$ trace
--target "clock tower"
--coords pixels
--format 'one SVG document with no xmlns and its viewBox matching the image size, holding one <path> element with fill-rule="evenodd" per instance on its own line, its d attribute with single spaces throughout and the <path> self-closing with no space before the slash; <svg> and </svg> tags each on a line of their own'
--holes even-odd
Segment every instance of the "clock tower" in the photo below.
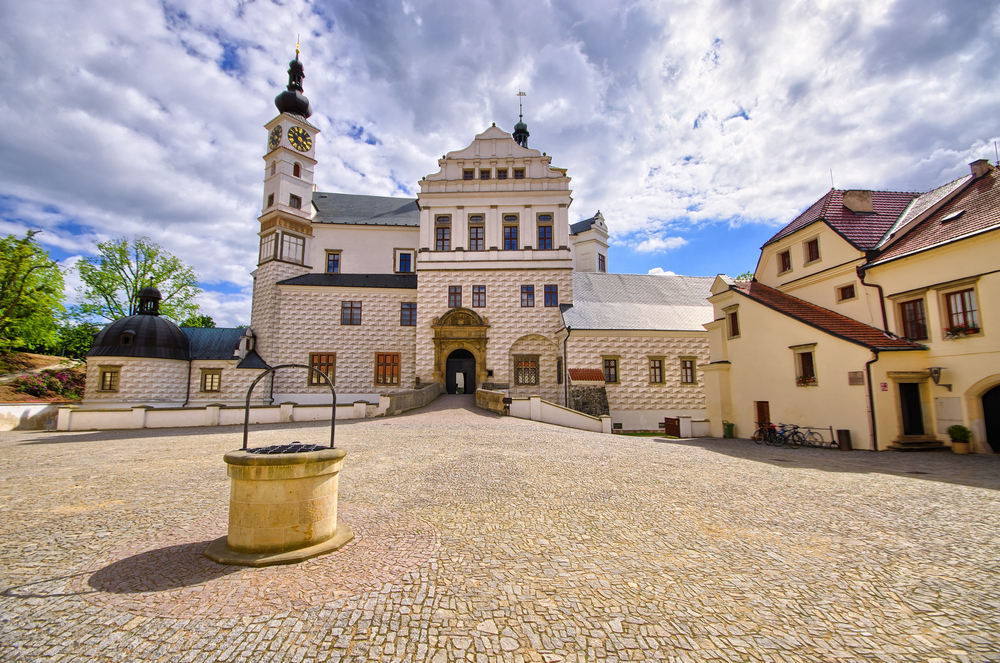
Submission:
<svg viewBox="0 0 1000 663">
<path fill-rule="evenodd" d="M 314 215 L 312 200 L 315 160 L 315 138 L 320 130 L 307 121 L 313 110 L 302 88 L 304 73 L 297 46 L 295 58 L 289 64 L 287 89 L 274 98 L 279 115 L 265 125 L 267 132 L 262 210 L 259 220 L 260 247 L 254 287 L 253 326 L 257 334 L 257 349 L 266 362 L 270 343 L 278 281 L 310 272 L 307 262 L 312 234 L 311 221 Z"/>
</svg>

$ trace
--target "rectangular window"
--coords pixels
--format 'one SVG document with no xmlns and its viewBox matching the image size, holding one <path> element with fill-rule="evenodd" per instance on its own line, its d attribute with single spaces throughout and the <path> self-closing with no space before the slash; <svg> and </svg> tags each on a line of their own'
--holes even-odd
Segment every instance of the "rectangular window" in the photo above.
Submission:
<svg viewBox="0 0 1000 663">
<path fill-rule="evenodd" d="M 341 255 L 340 251 L 326 251 L 326 273 L 341 273 Z"/>
<path fill-rule="evenodd" d="M 539 385 L 538 356 L 515 356 L 514 361 L 514 372 L 515 384 L 519 386 L 530 385 Z"/>
<path fill-rule="evenodd" d="M 604 377 L 606 383 L 618 383 L 618 358 L 604 358 L 603 363 Z"/>
<path fill-rule="evenodd" d="M 523 169 L 514 169 L 514 179 L 524 179 L 525 177 L 525 170 Z"/>
<path fill-rule="evenodd" d="M 540 215 L 538 219 L 540 225 L 537 226 L 538 238 L 538 243 L 537 248 L 540 250 L 552 250 L 552 239 L 553 229 L 551 223 L 551 215 Z"/>
<path fill-rule="evenodd" d="M 293 194 L 290 194 L 289 199 L 289 206 L 296 209 L 301 209 L 302 201 L 301 197 L 297 196 Z"/>
<path fill-rule="evenodd" d="M 607 270 L 606 261 L 606 257 L 602 254 L 598 254 L 598 271 L 604 274 Z"/>
<path fill-rule="evenodd" d="M 438 227 L 436 230 L 436 251 L 450 251 L 450 227 Z"/>
<path fill-rule="evenodd" d="M 416 326 L 416 318 L 417 304 L 414 302 L 409 303 L 405 302 L 401 304 L 401 311 L 400 326 Z"/>
<path fill-rule="evenodd" d="M 100 386 L 100 391 L 112 391 L 117 392 L 119 389 L 120 367 L 101 367 L 100 370 L 101 379 Z"/>
<path fill-rule="evenodd" d="M 735 310 L 727 312 L 727 325 L 729 334 L 729 338 L 736 338 L 740 336 L 740 328 L 737 311 Z"/>
<path fill-rule="evenodd" d="M 462 286 L 449 286 L 448 293 L 448 304 L 449 308 L 458 308 L 462 306 Z"/>
<path fill-rule="evenodd" d="M 469 230 L 469 251 L 480 251 L 484 250 L 484 226 L 480 225 L 470 225 Z"/>
<path fill-rule="evenodd" d="M 974 289 L 967 289 L 961 291 L 948 293 L 945 297 L 946 301 L 949 329 L 979 329 Z"/>
<path fill-rule="evenodd" d="M 480 172 L 480 179 L 483 180 L 487 180 L 491 179 L 491 171 L 488 169 L 481 169 Z"/>
<path fill-rule="evenodd" d="M 849 285 L 840 287 L 837 290 L 837 295 L 838 301 L 843 301 L 852 299 L 856 298 L 856 291 L 854 283 Z"/>
<path fill-rule="evenodd" d="M 310 353 L 309 358 L 309 365 L 325 374 L 333 382 L 335 382 L 335 367 L 336 353 Z M 327 385 L 326 381 L 318 374 L 313 371 L 309 371 L 307 384 L 312 386 Z"/>
<path fill-rule="evenodd" d="M 900 311 L 902 322 L 902 335 L 906 338 L 912 340 L 925 340 L 928 338 L 925 312 L 923 299 L 917 299 L 900 303 Z"/>
<path fill-rule="evenodd" d="M 810 240 L 805 243 L 806 263 L 811 263 L 820 260 L 819 243 L 818 238 Z"/>
<path fill-rule="evenodd" d="M 497 169 L 497 179 L 500 180 L 505 180 L 507 179 L 508 171 L 507 169 Z"/>
<path fill-rule="evenodd" d="M 503 228 L 504 238 L 504 250 L 518 250 L 518 217 L 513 215 L 504 216 L 504 224 Z"/>
<path fill-rule="evenodd" d="M 695 383 L 695 361 L 692 359 L 681 359 L 681 383 L 690 385 Z"/>
<path fill-rule="evenodd" d="M 342 301 L 342 308 L 341 325 L 361 325 L 362 301 Z"/>
<path fill-rule="evenodd" d="M 400 353 L 376 353 L 376 366 L 375 385 L 398 385 L 400 374 Z"/>
<path fill-rule="evenodd" d="M 544 306 L 549 307 L 554 307 L 558 306 L 558 285 L 544 285 Z"/>
<path fill-rule="evenodd" d="M 201 369 L 201 392 L 221 392 L 221 369 Z"/>
<path fill-rule="evenodd" d="M 473 169 L 463 169 L 463 180 L 474 180 L 475 174 Z"/>
<path fill-rule="evenodd" d="M 412 254 L 408 252 L 400 252 L 398 256 L 398 273 L 408 273 L 412 272 Z"/>
<path fill-rule="evenodd" d="M 275 194 L 271 193 L 268 195 L 267 202 L 267 207 L 269 208 L 273 206 L 274 202 L 274 195 Z"/>
<path fill-rule="evenodd" d="M 534 307 L 534 285 L 521 285 L 521 307 Z"/>
<path fill-rule="evenodd" d="M 649 381 L 653 384 L 663 384 L 663 360 L 658 358 L 654 359 L 652 357 L 649 361 Z"/>
<path fill-rule="evenodd" d="M 281 237 L 281 260 L 298 264 L 303 264 L 304 252 L 304 238 L 282 232 Z"/>
<path fill-rule="evenodd" d="M 486 285 L 474 285 L 472 288 L 472 304 L 473 308 L 482 308 L 486 307 Z"/>
<path fill-rule="evenodd" d="M 792 265 L 790 251 L 785 251 L 778 254 L 778 273 L 781 274 L 789 271 L 792 269 Z"/>
<path fill-rule="evenodd" d="M 815 384 L 816 378 L 814 355 L 811 350 L 796 353 L 798 375 L 796 381 L 799 386 L 803 386 Z"/>
<path fill-rule="evenodd" d="M 275 258 L 276 256 L 277 240 L 277 233 L 271 233 L 261 238 L 260 249 L 260 257 L 259 262 L 262 263 Z"/>
</svg>

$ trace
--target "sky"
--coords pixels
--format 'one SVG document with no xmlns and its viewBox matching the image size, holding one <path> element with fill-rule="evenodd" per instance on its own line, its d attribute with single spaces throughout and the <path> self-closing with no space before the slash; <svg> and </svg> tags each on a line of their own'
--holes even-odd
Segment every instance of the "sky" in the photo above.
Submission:
<svg viewBox="0 0 1000 663">
<path fill-rule="evenodd" d="M 289 0 L 128 0 L 0 2 L 0 232 L 22 234 L 29 228 L 67 271 L 69 301 L 80 281 L 72 267 L 80 257 L 94 255 L 96 240 L 145 234 L 196 269 L 203 291 L 199 306 L 222 327 L 249 323 L 266 147 L 265 123 L 277 114 L 272 99 L 284 88 L 298 35 L 318 135 L 316 181 L 321 191 L 416 197 L 420 177 L 437 171 L 437 158 L 465 146 L 493 123 L 512 131 L 522 89 L 530 147 L 544 151 L 572 177 L 571 223 L 602 211 L 611 232 L 610 272 L 733 276 L 754 268 L 761 244 L 832 187 L 924 191 L 968 173 L 970 161 L 995 159 L 1000 132 L 1000 4 L 975 0 L 883 0 L 793 1 L 771 0 L 549 1 Z"/>
</svg>

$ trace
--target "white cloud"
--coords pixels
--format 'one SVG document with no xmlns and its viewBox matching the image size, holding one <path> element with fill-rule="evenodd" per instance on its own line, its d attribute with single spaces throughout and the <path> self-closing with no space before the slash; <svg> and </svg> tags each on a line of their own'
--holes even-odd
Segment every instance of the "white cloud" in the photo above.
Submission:
<svg viewBox="0 0 1000 663">
<path fill-rule="evenodd" d="M 463 147 L 493 122 L 509 130 L 517 119 L 517 89 L 524 89 L 531 146 L 546 152 L 573 177 L 572 221 L 602 209 L 614 238 L 641 251 L 661 251 L 683 245 L 680 233 L 708 222 L 784 224 L 828 189 L 830 168 L 838 186 L 922 190 L 956 177 L 974 158 L 992 157 L 999 97 L 1000 6 L 968 0 L 843 0 L 837 3 L 725 2 L 445 3 L 415 0 L 229 3 L 86 0 L 71 4 L 41 0 L 0 7 L 0 166 L 0 222 L 3 228 L 44 227 L 40 240 L 69 254 L 92 254 L 94 239 L 145 233 L 194 267 L 204 283 L 226 292 L 248 288 L 256 252 L 266 122 L 276 113 L 271 100 L 283 88 L 296 34 L 301 34 L 306 90 L 316 111 L 319 189 L 353 193 L 411 195 L 442 153 Z M 249 299 L 219 294 L 219 317 L 249 319 Z"/>
<path fill-rule="evenodd" d="M 687 244 L 687 240 L 681 237 L 674 237 L 652 236 L 640 242 L 631 244 L 631 248 L 635 251 L 642 253 L 650 253 L 670 250 L 681 247 Z"/>
<path fill-rule="evenodd" d="M 672 271 L 665 270 L 659 267 L 656 267 L 649 270 L 648 273 L 650 275 L 677 275 Z"/>
</svg>

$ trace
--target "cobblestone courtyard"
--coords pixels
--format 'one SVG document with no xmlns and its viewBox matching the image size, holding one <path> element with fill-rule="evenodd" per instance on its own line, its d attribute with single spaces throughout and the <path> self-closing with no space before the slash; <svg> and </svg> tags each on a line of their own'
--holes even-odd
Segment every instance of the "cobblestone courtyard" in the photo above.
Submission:
<svg viewBox="0 0 1000 663">
<path fill-rule="evenodd" d="M 415 414 L 338 424 L 337 441 L 348 453 L 341 479 L 341 518 L 358 536 L 344 550 L 294 566 L 257 569 L 214 565 L 200 552 L 226 529 L 228 483 L 221 455 L 240 445 L 239 428 L 83 433 L 0 433 L 0 661 L 545 661 L 992 661 L 1000 658 L 1000 457 L 775 449 L 741 440 L 674 441 L 592 434 L 482 413 L 462 397 L 444 397 Z M 323 444 L 330 430 L 319 423 L 252 429 L 251 446 L 295 439 Z"/>
</svg>

